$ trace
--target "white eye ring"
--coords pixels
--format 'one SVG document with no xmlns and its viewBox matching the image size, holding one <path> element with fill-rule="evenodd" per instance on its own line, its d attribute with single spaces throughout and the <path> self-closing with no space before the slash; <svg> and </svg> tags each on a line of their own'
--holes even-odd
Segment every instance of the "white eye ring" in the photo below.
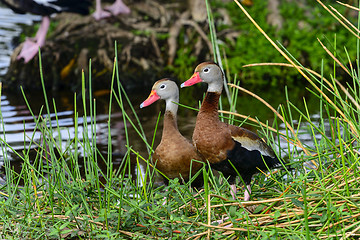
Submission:
<svg viewBox="0 0 360 240">
<path fill-rule="evenodd" d="M 160 84 L 160 89 L 165 89 L 166 87 L 165 83 L 164 85 L 163 83 L 161 86 Z"/>
<path fill-rule="evenodd" d="M 209 68 L 205 68 L 203 71 L 206 73 L 210 71 L 210 69 Z"/>
</svg>

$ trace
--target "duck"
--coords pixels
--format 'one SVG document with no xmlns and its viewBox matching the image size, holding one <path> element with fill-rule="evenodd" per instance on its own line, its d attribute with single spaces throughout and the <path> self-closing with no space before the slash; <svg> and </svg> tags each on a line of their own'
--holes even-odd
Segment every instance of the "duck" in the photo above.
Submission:
<svg viewBox="0 0 360 240">
<path fill-rule="evenodd" d="M 129 7 L 124 4 L 122 0 L 115 0 L 115 2 L 111 5 L 107 7 L 105 7 L 105 10 L 102 9 L 101 4 L 101 0 L 96 0 L 96 4 L 95 11 L 92 15 L 96 20 L 98 20 L 109 17 L 113 15 L 115 16 L 121 14 L 129 14 L 131 11 Z"/>
<path fill-rule="evenodd" d="M 165 100 L 165 111 L 164 115 L 162 136 L 159 144 L 156 148 L 152 156 L 152 158 L 157 169 L 164 174 L 170 179 L 181 178 L 186 182 L 203 166 L 203 160 L 191 142 L 179 132 L 177 122 L 177 114 L 179 98 L 179 89 L 176 83 L 170 79 L 166 78 L 156 81 L 147 99 L 141 103 L 140 108 L 143 108 L 148 106 L 160 99 Z M 192 182 L 192 186 L 197 188 L 201 187 L 203 183 L 201 174 Z M 165 177 L 163 182 L 168 183 Z"/>
<path fill-rule="evenodd" d="M 10 8 L 16 13 L 21 14 L 29 13 L 42 16 L 42 20 L 39 28 L 34 38 L 27 38 L 24 43 L 20 53 L 17 57 L 17 60 L 24 59 L 24 62 L 27 63 L 36 56 L 40 48 L 45 44 L 45 40 L 48 29 L 50 25 L 50 15 L 55 13 L 66 12 L 71 12 L 78 13 L 84 15 L 89 14 L 89 8 L 91 5 L 91 0 L 0 0 L 3 3 Z"/>
<path fill-rule="evenodd" d="M 261 171 L 266 171 L 269 169 L 283 166 L 281 160 L 277 157 L 272 149 L 255 133 L 247 129 L 220 121 L 218 114 L 218 108 L 219 100 L 223 87 L 223 72 L 219 66 L 213 62 L 203 62 L 197 66 L 191 78 L 181 84 L 181 87 L 188 87 L 200 82 L 208 83 L 207 91 L 198 113 L 192 138 L 193 145 L 202 156 L 210 165 L 214 169 L 222 172 L 225 178 L 227 178 L 230 185 L 232 198 L 236 199 L 237 188 L 235 184 L 236 178 L 239 174 L 246 186 L 244 197 L 244 201 L 249 201 L 251 193 L 251 180 L 253 175 Z"/>
</svg>

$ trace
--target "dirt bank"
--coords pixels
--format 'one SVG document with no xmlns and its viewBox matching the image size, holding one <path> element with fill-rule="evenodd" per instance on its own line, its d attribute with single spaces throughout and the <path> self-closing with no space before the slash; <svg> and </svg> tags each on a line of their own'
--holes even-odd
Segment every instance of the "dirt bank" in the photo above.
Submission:
<svg viewBox="0 0 360 240">
<path fill-rule="evenodd" d="M 139 1 L 129 5 L 132 11 L 129 15 L 122 15 L 97 21 L 91 16 L 83 16 L 67 13 L 63 13 L 53 17 L 54 28 L 48 33 L 46 44 L 41 50 L 44 79 L 47 87 L 55 90 L 61 88 L 80 89 L 82 68 L 88 77 L 89 58 L 92 63 L 92 81 L 95 89 L 109 88 L 111 80 L 115 51 L 115 41 L 117 42 L 120 74 L 121 81 L 129 88 L 138 86 L 151 85 L 156 79 L 166 76 L 171 78 L 171 71 L 166 70 L 173 64 L 176 54 L 180 52 L 179 42 L 193 42 L 191 51 L 195 57 L 208 60 L 211 56 L 210 43 L 207 37 L 208 26 L 206 22 L 206 8 L 193 4 L 199 2 L 190 0 L 191 4 L 181 1 L 168 3 L 168 1 Z M 27 64 L 14 60 L 22 47 L 21 43 L 14 51 L 9 69 L 5 77 L 4 86 L 12 88 L 21 85 L 25 88 L 41 88 L 39 73 L 39 57 L 37 56 Z"/>
</svg>

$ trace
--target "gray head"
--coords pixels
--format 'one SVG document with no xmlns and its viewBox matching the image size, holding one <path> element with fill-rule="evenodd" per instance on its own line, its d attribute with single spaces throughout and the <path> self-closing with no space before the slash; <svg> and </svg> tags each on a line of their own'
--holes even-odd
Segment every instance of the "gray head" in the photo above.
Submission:
<svg viewBox="0 0 360 240">
<path fill-rule="evenodd" d="M 176 113 L 178 105 L 176 103 L 180 102 L 179 101 L 179 90 L 177 84 L 173 81 L 169 79 L 165 78 L 155 82 L 152 88 L 151 92 L 149 96 L 140 106 L 140 108 L 142 108 L 150 105 L 156 101 L 160 99 L 162 99 L 166 101 L 166 110 L 168 110 Z"/>
<path fill-rule="evenodd" d="M 221 69 L 216 63 L 210 62 L 203 62 L 197 66 L 194 73 L 191 78 L 182 84 L 181 87 L 191 86 L 192 85 L 199 82 L 204 82 L 208 84 L 208 92 L 217 92 L 221 93 L 223 86 L 223 73 Z"/>
</svg>

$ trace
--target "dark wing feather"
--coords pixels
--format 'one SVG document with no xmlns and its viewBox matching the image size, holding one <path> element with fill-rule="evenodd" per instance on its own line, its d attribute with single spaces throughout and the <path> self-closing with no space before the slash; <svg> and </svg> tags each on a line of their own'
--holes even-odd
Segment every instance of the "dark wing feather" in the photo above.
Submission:
<svg viewBox="0 0 360 240">
<path fill-rule="evenodd" d="M 235 178 L 239 173 L 242 178 L 246 184 L 250 184 L 251 180 L 253 174 L 259 172 L 259 169 L 266 171 L 269 169 L 281 166 L 280 160 L 276 157 L 272 149 L 258 136 L 254 133 L 246 129 L 242 128 L 232 125 L 227 125 L 231 132 L 232 138 L 234 142 L 234 147 L 230 150 L 227 151 L 227 160 L 222 161 L 218 163 L 212 165 L 213 168 L 218 170 L 222 172 L 225 177 L 229 177 L 229 184 L 234 183 Z"/>
<path fill-rule="evenodd" d="M 235 142 L 240 142 L 241 146 L 249 150 L 250 151 L 254 150 L 258 150 L 262 155 L 271 157 L 275 157 L 274 151 L 257 135 L 254 133 L 244 128 L 239 127 L 232 125 L 228 125 L 228 126 L 231 131 L 231 136 Z"/>
<path fill-rule="evenodd" d="M 85 15 L 89 13 L 89 8 L 92 3 L 90 0 L 40 0 L 42 1 L 36 0 L 2 0 L 0 1 L 13 10 L 14 12 L 22 14 L 26 13 L 30 13 L 44 16 L 54 14 L 52 13 L 67 12 L 73 12 Z"/>
<path fill-rule="evenodd" d="M 20 5 L 18 1 L 14 0 L 0 0 L 1 2 L 11 9 L 16 13 L 20 14 L 24 14 L 26 13 L 26 9 L 25 11 L 21 5 Z"/>
<path fill-rule="evenodd" d="M 244 147 L 242 147 L 240 143 L 236 142 L 234 148 L 227 153 L 228 160 L 225 160 L 219 163 L 211 165 L 213 168 L 222 172 L 225 177 L 231 176 L 234 177 L 240 174 L 246 184 L 250 184 L 251 179 L 253 174 L 259 172 L 259 169 L 266 171 L 269 169 L 276 167 L 281 166 L 279 159 L 275 157 L 274 158 L 267 156 L 262 155 L 258 150 L 249 150 Z"/>
</svg>

